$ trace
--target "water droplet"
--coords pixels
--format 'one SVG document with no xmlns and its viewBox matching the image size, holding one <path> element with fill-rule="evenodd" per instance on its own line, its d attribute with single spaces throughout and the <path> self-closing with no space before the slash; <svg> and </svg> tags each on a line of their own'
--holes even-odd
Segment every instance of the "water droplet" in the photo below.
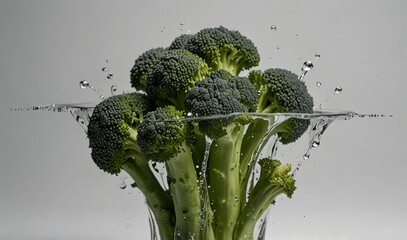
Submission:
<svg viewBox="0 0 407 240">
<path fill-rule="evenodd" d="M 117 87 L 113 85 L 111 87 L 111 94 L 114 95 L 114 94 L 117 90 Z"/>
<path fill-rule="evenodd" d="M 165 27 L 161 29 L 161 32 L 163 32 L 167 29 Z"/>
<path fill-rule="evenodd" d="M 311 61 L 307 61 L 303 63 L 302 71 L 308 71 L 312 69 L 313 67 L 313 63 Z"/>
<path fill-rule="evenodd" d="M 126 178 L 124 178 L 122 182 L 121 182 L 119 186 L 120 188 L 121 189 L 125 189 L 127 186 L 125 182 Z"/>
<path fill-rule="evenodd" d="M 108 59 L 106 59 L 105 62 L 108 63 L 111 61 Z"/>
<path fill-rule="evenodd" d="M 274 25 L 273 25 L 269 28 L 273 31 L 276 31 L 277 29 L 278 28 Z"/>
<path fill-rule="evenodd" d="M 79 84 L 80 88 L 84 89 L 88 87 L 89 87 L 89 82 L 85 80 L 82 80 L 82 82 L 81 80 Z"/>
<path fill-rule="evenodd" d="M 305 160 L 309 159 L 310 156 L 309 153 L 307 153 L 303 155 L 303 159 Z"/>
<path fill-rule="evenodd" d="M 316 81 L 316 86 L 319 87 L 323 86 L 322 85 L 322 83 L 318 81 L 317 83 Z"/>
<path fill-rule="evenodd" d="M 280 46 L 275 47 L 278 49 L 280 49 Z"/>
<path fill-rule="evenodd" d="M 101 100 L 105 99 L 105 96 L 104 95 L 100 95 L 99 97 Z"/>
<path fill-rule="evenodd" d="M 108 68 L 106 67 L 102 67 L 102 71 L 104 72 L 108 71 Z"/>
<path fill-rule="evenodd" d="M 108 74 L 106 78 L 108 79 L 112 79 L 113 78 L 113 74 L 111 73 L 109 74 Z"/>
<path fill-rule="evenodd" d="M 192 117 L 194 115 L 190 112 L 189 112 L 185 115 L 188 117 Z"/>
<path fill-rule="evenodd" d="M 319 59 L 321 55 L 319 53 L 315 53 L 315 58 L 318 59 Z"/>
<path fill-rule="evenodd" d="M 334 91 L 334 94 L 338 94 L 342 92 L 343 89 L 340 87 L 336 87 Z"/>
<path fill-rule="evenodd" d="M 317 141 L 313 141 L 312 143 L 312 147 L 314 147 L 314 148 L 319 146 L 320 144 L 321 143 Z"/>
</svg>

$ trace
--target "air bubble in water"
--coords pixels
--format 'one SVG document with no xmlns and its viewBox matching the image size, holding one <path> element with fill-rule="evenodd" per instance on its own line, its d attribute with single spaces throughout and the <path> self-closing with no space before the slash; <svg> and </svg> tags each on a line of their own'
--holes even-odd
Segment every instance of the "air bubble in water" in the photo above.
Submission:
<svg viewBox="0 0 407 240">
<path fill-rule="evenodd" d="M 335 94 L 337 94 L 341 93 L 343 89 L 340 87 L 336 87 L 334 91 Z"/>
<path fill-rule="evenodd" d="M 188 117 L 192 117 L 194 115 L 190 112 L 189 112 L 185 115 Z"/>
<path fill-rule="evenodd" d="M 114 95 L 114 94 L 117 90 L 117 87 L 113 85 L 111 87 L 111 94 Z"/>
<path fill-rule="evenodd" d="M 273 31 L 276 31 L 277 29 L 278 28 L 274 25 L 273 25 L 269 28 Z"/>
<path fill-rule="evenodd" d="M 89 87 L 89 82 L 85 80 L 82 81 L 81 80 L 79 84 L 80 88 L 84 89 L 88 87 Z"/>
<path fill-rule="evenodd" d="M 317 83 L 316 81 L 316 86 L 319 87 L 323 86 L 322 85 L 322 83 L 318 81 Z"/>
<path fill-rule="evenodd" d="M 109 74 L 108 74 L 106 78 L 108 79 L 112 79 L 113 78 L 113 74 L 111 73 Z"/>
</svg>

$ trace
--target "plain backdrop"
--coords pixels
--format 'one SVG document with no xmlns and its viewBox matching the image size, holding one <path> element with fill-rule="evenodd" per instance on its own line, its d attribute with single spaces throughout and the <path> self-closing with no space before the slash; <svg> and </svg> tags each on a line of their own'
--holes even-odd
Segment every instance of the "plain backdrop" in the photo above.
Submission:
<svg viewBox="0 0 407 240">
<path fill-rule="evenodd" d="M 183 33 L 194 33 L 205 27 L 223 26 L 237 30 L 251 39 L 258 48 L 262 58 L 260 68 L 281 67 L 300 74 L 302 63 L 310 59 L 315 66 L 304 78 L 317 107 L 392 115 L 393 117 L 356 119 L 334 122 L 325 133 L 320 146 L 303 165 L 297 176 L 298 189 L 292 199 L 281 199 L 272 210 L 266 239 L 291 240 L 407 240 L 407 141 L 406 80 L 407 2 L 402 0 L 379 1 L 361 0 L 328 1 L 324 0 L 307 1 L 259 0 L 250 1 L 178 0 L 167 1 L 115 0 L 70 1 L 54 0 L 0 0 L 0 239 L 116 239 L 149 239 L 146 205 L 140 193 L 129 187 L 123 190 L 119 187 L 122 181 L 132 184 L 124 175 L 111 176 L 99 170 L 92 162 L 85 133 L 68 113 L 9 110 L 14 108 L 61 103 L 99 102 L 99 94 L 110 96 L 110 87 L 115 84 L 118 92 L 131 91 L 128 74 L 136 57 L 149 48 L 169 45 L 172 39 Z M 306 145 L 295 145 L 288 155 L 302 156 Z M 79 88 L 80 80 L 89 80 L 96 90 Z M 336 86 L 344 90 L 339 94 L 333 93 Z M 114 74 L 112 79 L 105 78 L 108 73 Z M 276 26 L 276 31 L 271 30 L 272 25 Z"/>
</svg>

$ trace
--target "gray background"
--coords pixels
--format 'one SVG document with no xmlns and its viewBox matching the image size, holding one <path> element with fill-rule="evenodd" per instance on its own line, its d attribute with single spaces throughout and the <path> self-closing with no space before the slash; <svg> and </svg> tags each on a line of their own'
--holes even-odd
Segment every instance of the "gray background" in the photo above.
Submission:
<svg viewBox="0 0 407 240">
<path fill-rule="evenodd" d="M 98 170 L 92 162 L 85 134 L 69 114 L 49 112 L 10 111 L 10 108 L 59 103 L 98 102 L 100 95 L 90 89 L 79 89 L 79 80 L 87 80 L 105 95 L 110 95 L 110 85 L 116 85 L 119 92 L 131 90 L 129 86 L 129 71 L 135 58 L 145 50 L 159 46 L 167 46 L 173 38 L 189 30 L 193 33 L 205 27 L 222 25 L 242 32 L 257 45 L 262 57 L 261 68 L 280 67 L 300 73 L 302 62 L 312 60 L 315 66 L 305 79 L 317 105 L 332 109 L 342 109 L 365 113 L 393 114 L 394 118 L 367 118 L 335 122 L 324 135 L 321 146 L 313 151 L 311 159 L 306 162 L 297 176 L 298 189 L 291 200 L 282 199 L 273 210 L 269 225 L 267 239 L 292 240 L 296 239 L 391 240 L 407 239 L 407 216 L 406 109 L 406 21 L 407 2 L 402 0 L 382 1 L 247 1 L 163 1 L 97 0 L 92 1 L 0 0 L 0 7 L 0 122 L 0 239 L 148 239 L 147 215 L 141 194 L 128 188 L 122 190 L 118 187 L 126 175 L 110 176 Z M 286 154 L 301 156 L 306 145 L 299 145 Z M 109 81 L 101 68 L 107 66 L 115 77 Z M 338 86 L 344 89 L 340 95 L 333 95 L 333 89 Z M 277 31 L 270 31 L 270 25 L 277 25 Z M 314 53 L 319 53 L 322 57 L 315 60 Z M 320 80 L 321 88 L 315 85 Z"/>
</svg>

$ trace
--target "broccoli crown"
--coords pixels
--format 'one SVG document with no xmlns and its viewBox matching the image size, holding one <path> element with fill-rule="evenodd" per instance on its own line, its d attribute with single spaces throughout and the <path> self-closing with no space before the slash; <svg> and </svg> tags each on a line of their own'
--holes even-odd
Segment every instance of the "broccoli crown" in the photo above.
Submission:
<svg viewBox="0 0 407 240">
<path fill-rule="evenodd" d="M 183 109 L 184 100 L 186 92 L 195 85 L 196 82 L 203 79 L 209 75 L 209 69 L 206 63 L 199 57 L 185 50 L 170 50 L 161 56 L 148 74 L 147 78 L 146 89 L 147 94 L 164 103 L 163 105 L 170 104 L 174 105 L 180 109 Z"/>
<path fill-rule="evenodd" d="M 222 69 L 226 69 L 234 75 L 238 75 L 240 71 L 259 65 L 260 57 L 256 47 L 251 40 L 241 34 L 237 31 L 230 30 L 222 26 L 214 28 L 206 28 L 193 35 L 186 44 L 185 48 L 191 52 L 196 54 L 205 60 L 213 70 Z"/>
<path fill-rule="evenodd" d="M 145 91 L 146 82 L 148 73 L 157 60 L 166 50 L 164 48 L 158 47 L 160 48 L 154 48 L 147 51 L 140 55 L 135 61 L 134 65 L 131 70 L 130 73 L 130 80 L 131 86 L 137 89 L 137 90 L 141 90 Z"/>
<path fill-rule="evenodd" d="M 170 50 L 179 49 L 185 49 L 187 43 L 192 36 L 191 34 L 182 34 L 174 39 L 172 43 L 170 45 L 168 49 Z"/>
<path fill-rule="evenodd" d="M 254 85 L 252 84 L 248 78 L 244 77 L 232 77 L 229 81 L 229 85 L 230 85 L 234 86 L 231 88 L 239 90 L 238 91 L 238 95 L 236 97 L 243 106 L 245 107 L 246 111 L 251 112 L 255 112 L 257 108 L 257 104 L 258 92 Z"/>
<path fill-rule="evenodd" d="M 245 105 L 247 103 L 256 99 L 255 97 L 249 94 L 246 88 L 248 88 L 244 83 L 242 84 L 238 83 L 241 78 L 237 78 L 232 81 L 232 79 L 228 81 L 218 78 L 208 78 L 201 81 L 197 82 L 196 86 L 191 89 L 187 94 L 185 104 L 186 110 L 197 116 L 202 116 L 225 115 L 237 112 L 247 112 L 248 110 Z M 223 136 L 227 133 L 224 128 L 232 122 L 238 122 L 244 119 L 241 118 L 225 117 L 226 118 L 208 119 L 199 121 L 199 129 L 205 134 L 212 138 L 218 138 Z"/>
<path fill-rule="evenodd" d="M 287 196 L 287 197 L 291 198 L 296 188 L 295 185 L 295 180 L 291 174 L 289 174 L 291 170 L 291 165 L 289 164 L 282 165 L 280 161 L 268 158 L 264 158 L 259 161 L 259 164 L 261 167 L 260 179 L 268 179 L 271 185 L 275 185 L 280 186 L 282 190 Z"/>
<path fill-rule="evenodd" d="M 213 71 L 209 77 L 210 78 L 218 78 L 226 80 L 230 80 L 233 76 L 230 72 L 224 69 L 220 69 Z"/>
<path fill-rule="evenodd" d="M 183 118 L 183 112 L 178 110 L 173 106 L 167 106 L 163 108 L 158 108 L 154 111 L 150 112 L 146 114 L 144 120 L 139 126 L 137 140 L 143 154 L 148 159 L 157 162 L 164 162 L 169 160 L 178 154 L 182 149 L 183 144 L 187 142 L 188 129 L 186 121 L 171 121 Z"/>
<path fill-rule="evenodd" d="M 91 154 L 92 158 L 98 167 L 106 172 L 113 174 L 117 174 L 121 171 L 121 167 L 125 162 L 129 156 L 133 156 L 132 153 L 139 150 L 135 138 L 137 128 L 143 119 L 143 115 L 155 108 L 153 104 L 146 95 L 139 93 L 127 93 L 110 97 L 101 102 L 96 106 L 92 115 L 88 126 L 87 135 L 89 139 L 89 146 L 92 150 Z"/>
<path fill-rule="evenodd" d="M 249 78 L 260 92 L 256 111 L 266 113 L 313 113 L 313 99 L 310 95 L 304 82 L 299 80 L 297 75 L 285 69 L 268 69 L 262 73 L 259 71 L 253 71 L 249 73 Z M 296 141 L 308 128 L 310 121 L 306 119 L 290 119 L 280 124 L 278 130 L 279 130 L 278 134 L 281 142 L 285 144 Z"/>
</svg>

